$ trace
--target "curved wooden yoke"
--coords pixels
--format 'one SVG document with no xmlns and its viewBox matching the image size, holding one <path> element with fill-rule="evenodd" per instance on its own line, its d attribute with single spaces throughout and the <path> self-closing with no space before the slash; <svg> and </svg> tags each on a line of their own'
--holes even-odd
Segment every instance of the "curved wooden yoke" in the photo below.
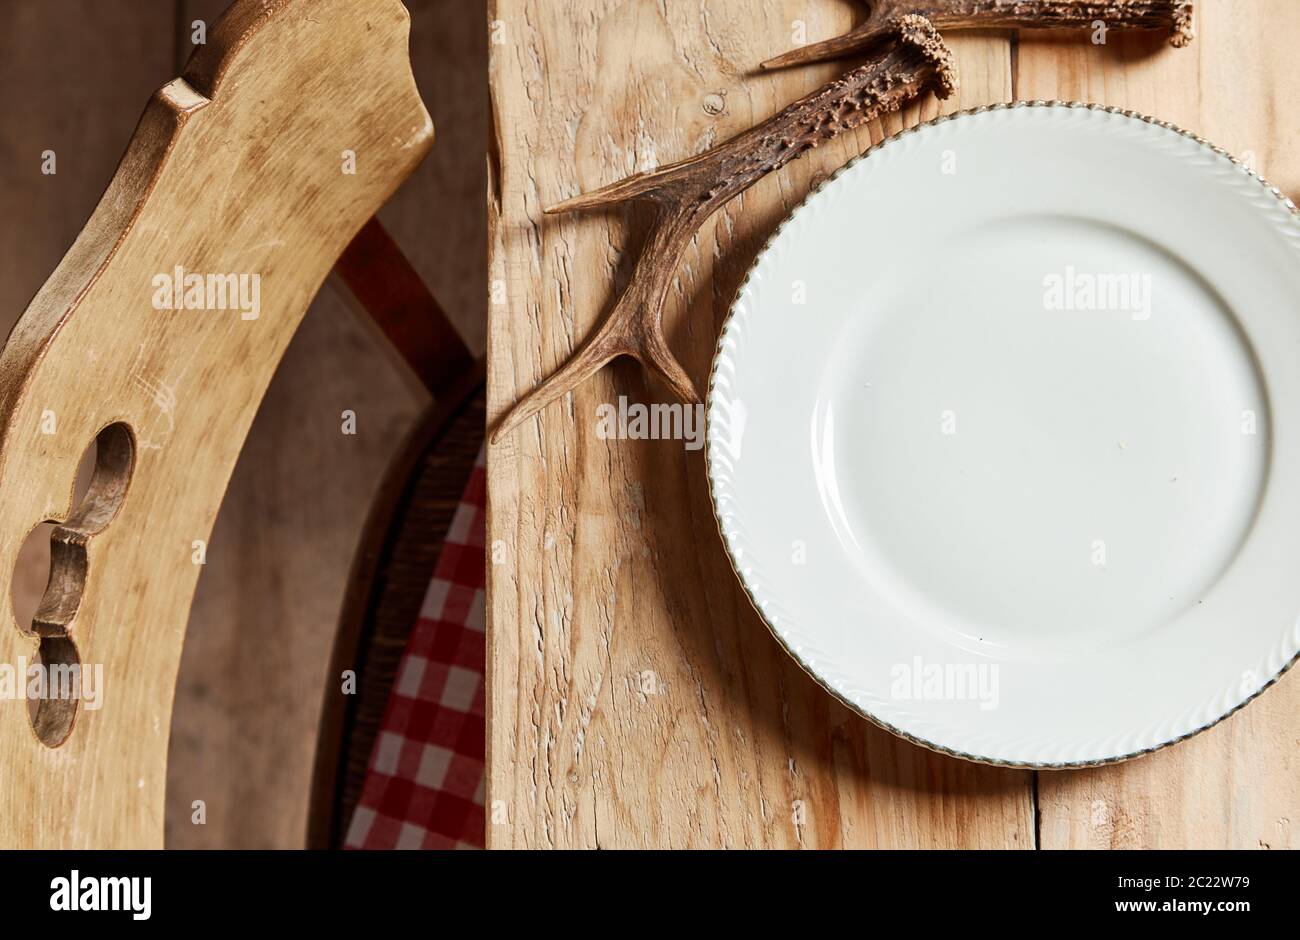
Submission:
<svg viewBox="0 0 1300 940">
<path fill-rule="evenodd" d="M 17 624 L 9 603 L 0 633 L 0 671 L 9 666 L 10 688 L 0 679 L 0 841 L 6 847 L 162 847 L 167 748 L 174 688 L 190 606 L 210 532 L 243 441 L 277 363 L 323 279 L 352 236 L 421 160 L 432 144 L 432 124 L 415 88 L 408 57 L 408 15 L 399 0 L 244 0 L 217 24 L 182 76 L 155 94 L 104 197 L 74 245 L 16 325 L 0 357 L 0 560 L 6 598 L 20 545 L 39 522 L 55 520 L 50 585 L 32 624 Z M 84 682 L 103 681 L 80 701 L 46 697 L 33 714 L 13 685 L 38 653 L 47 664 L 78 665 Z M 72 497 L 79 456 L 99 440 L 90 490 L 76 507 Z"/>
</svg>

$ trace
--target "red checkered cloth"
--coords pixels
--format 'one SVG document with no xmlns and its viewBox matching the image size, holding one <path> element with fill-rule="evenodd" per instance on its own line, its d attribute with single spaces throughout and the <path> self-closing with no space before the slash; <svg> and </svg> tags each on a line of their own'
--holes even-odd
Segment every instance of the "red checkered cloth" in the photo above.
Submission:
<svg viewBox="0 0 1300 940">
<path fill-rule="evenodd" d="M 345 848 L 380 849 L 483 848 L 485 841 L 484 783 L 485 713 L 485 470 L 482 450 L 452 521 L 417 622 L 408 641 L 370 762 L 363 789 L 345 838 Z"/>
</svg>

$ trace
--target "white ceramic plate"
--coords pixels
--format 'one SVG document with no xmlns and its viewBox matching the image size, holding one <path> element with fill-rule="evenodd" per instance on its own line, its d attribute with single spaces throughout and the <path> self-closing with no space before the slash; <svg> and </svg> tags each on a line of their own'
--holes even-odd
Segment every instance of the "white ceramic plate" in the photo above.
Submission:
<svg viewBox="0 0 1300 940">
<path fill-rule="evenodd" d="M 795 211 L 759 255 L 721 335 L 708 398 L 708 471 L 720 530 L 745 589 L 775 634 L 806 670 L 859 713 L 918 743 L 974 760 L 1032 766 L 1068 766 L 1125 759 L 1175 742 L 1222 719 L 1274 681 L 1295 659 L 1300 642 L 1300 225 L 1291 203 L 1224 153 L 1175 128 L 1138 116 L 1090 106 L 1035 103 L 967 112 L 901 133 L 843 168 Z"/>
</svg>

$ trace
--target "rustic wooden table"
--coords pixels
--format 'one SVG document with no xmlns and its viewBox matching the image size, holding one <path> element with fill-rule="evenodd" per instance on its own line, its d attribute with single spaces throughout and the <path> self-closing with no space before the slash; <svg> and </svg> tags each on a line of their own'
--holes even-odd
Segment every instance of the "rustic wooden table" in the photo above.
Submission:
<svg viewBox="0 0 1300 940">
<path fill-rule="evenodd" d="M 489 845 L 493 847 L 1294 847 L 1300 798 L 1300 676 L 1293 672 L 1247 709 L 1195 739 L 1128 764 L 1081 772 L 1029 772 L 981 766 L 930 753 L 875 728 L 831 700 L 778 646 L 745 600 L 724 555 L 710 509 L 702 454 L 674 441 L 605 440 L 596 433 L 599 404 L 669 400 L 631 363 L 605 371 L 492 448 L 489 465 Z M 834 65 L 755 75 L 754 64 L 791 46 L 801 20 L 811 42 L 848 28 L 855 10 L 840 0 L 701 0 L 689 4 L 654 0 L 497 0 L 491 6 L 490 72 L 495 141 L 490 189 L 490 414 L 494 418 L 547 374 L 585 337 L 626 279 L 649 218 L 639 210 L 543 219 L 542 208 L 577 193 L 703 150 L 766 117 L 843 68 Z M 1300 195 L 1300 73 L 1292 66 L 1300 15 L 1296 0 L 1199 0 L 1197 39 L 1187 50 L 1170 49 L 1161 36 L 1110 34 L 1101 46 L 1084 36 L 1002 31 L 948 35 L 960 69 L 961 92 L 824 146 L 734 201 L 704 226 L 681 268 L 665 315 L 670 343 L 699 384 L 707 375 L 716 335 L 741 276 L 779 220 L 824 176 L 881 137 L 943 111 L 1017 99 L 1071 99 L 1123 106 L 1173 122 L 1230 149 L 1295 198 Z"/>
<path fill-rule="evenodd" d="M 407 378 L 379 333 L 352 309 L 330 277 L 295 335 L 259 410 L 222 505 L 192 610 L 173 711 L 167 789 L 167 846 L 174 848 L 302 848 L 306 843 L 307 811 L 324 691 L 341 606 L 363 525 L 383 474 L 428 403 L 428 394 Z M 150 94 L 179 74 L 193 49 L 193 23 L 214 24 L 230 0 L 142 0 L 127 4 L 93 0 L 8 0 L 0 40 L 0 151 L 6 159 L 0 185 L 0 336 L 7 332 L 76 237 L 113 174 Z M 412 15 L 411 54 L 417 83 L 437 128 L 435 149 L 379 215 L 476 352 L 482 349 L 483 188 L 482 146 L 486 135 L 482 10 L 461 0 L 405 0 Z M 20 559 L 14 603 L 33 612 L 49 575 L 47 533 L 44 556 Z M 359 414 L 358 435 L 340 435 L 338 416 L 345 407 Z M 42 174 L 42 151 L 57 153 L 57 175 Z M 194 799 L 206 802 L 206 824 L 192 824 Z"/>
</svg>

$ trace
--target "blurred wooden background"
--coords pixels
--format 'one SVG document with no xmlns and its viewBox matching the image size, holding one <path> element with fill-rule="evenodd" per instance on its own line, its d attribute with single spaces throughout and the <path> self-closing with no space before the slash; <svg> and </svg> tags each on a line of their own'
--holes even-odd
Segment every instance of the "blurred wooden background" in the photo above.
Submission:
<svg viewBox="0 0 1300 940">
<path fill-rule="evenodd" d="M 338 617 L 358 537 L 382 473 L 429 401 L 373 327 L 356 316 L 344 290 L 331 276 L 309 311 L 262 404 L 223 504 L 192 610 L 173 717 L 167 795 L 167 846 L 179 848 L 291 848 L 304 846 L 312 766 L 323 694 L 338 694 L 338 677 L 326 677 Z M 78 234 L 111 177 L 150 94 L 178 74 L 192 50 L 193 23 L 214 23 L 229 0 L 5 0 L 6 28 L 0 35 L 0 327 L 6 333 Z M 412 15 L 411 51 L 415 76 L 436 128 L 434 152 L 381 212 L 383 222 L 451 316 L 475 354 L 484 350 L 486 51 L 484 4 L 470 0 L 405 0 Z M 48 543 L 20 560 L 14 606 L 34 608 L 48 573 Z M 342 435 L 340 413 L 349 408 L 357 414 L 357 435 Z M 42 152 L 56 153 L 57 173 L 41 173 Z M 206 824 L 191 823 L 193 801 L 206 803 Z"/>
</svg>

